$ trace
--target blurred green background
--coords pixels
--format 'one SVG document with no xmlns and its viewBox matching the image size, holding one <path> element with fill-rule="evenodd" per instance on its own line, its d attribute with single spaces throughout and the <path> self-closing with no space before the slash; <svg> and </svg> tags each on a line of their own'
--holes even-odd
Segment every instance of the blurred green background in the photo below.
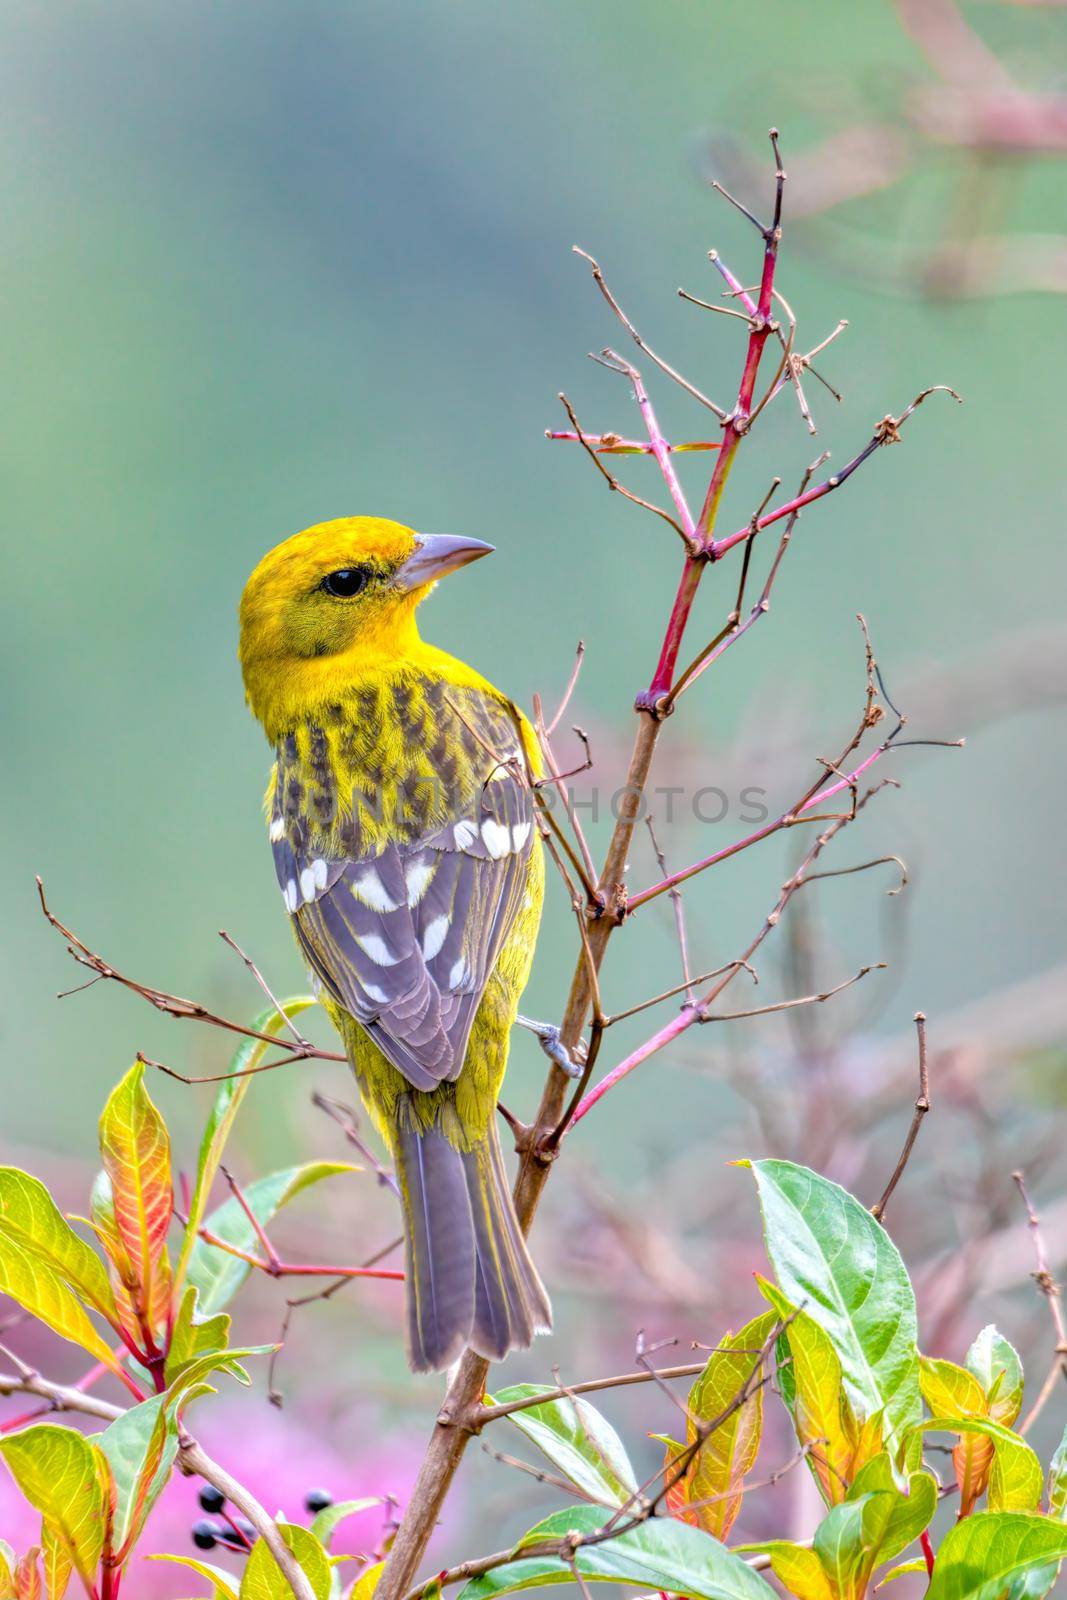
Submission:
<svg viewBox="0 0 1067 1600">
<path fill-rule="evenodd" d="M 545 443 L 565 387 L 587 428 L 638 429 L 625 386 L 584 355 L 623 338 L 570 245 L 592 250 L 649 340 L 724 404 L 736 389 L 743 329 L 680 304 L 674 289 L 718 293 L 705 253 L 714 245 L 746 282 L 756 273 L 758 240 L 708 185 L 709 147 L 728 137 L 763 163 L 768 123 L 781 125 L 786 161 L 863 102 L 891 120 L 900 86 L 927 73 L 889 3 L 658 4 L 326 3 L 51 3 L 6 5 L 3 128 L 5 548 L 0 641 L 5 689 L 3 1027 L 5 1153 L 24 1162 L 89 1160 L 102 1095 L 139 1048 L 187 1071 L 220 1071 L 226 1044 L 105 987 L 56 1003 L 77 974 L 38 912 L 32 874 L 41 872 L 56 912 L 109 959 L 145 980 L 247 1015 L 260 998 L 215 931 L 227 927 L 283 992 L 304 982 L 279 901 L 259 810 L 270 756 L 242 703 L 234 612 L 248 570 L 282 536 L 321 519 L 362 512 L 494 541 L 499 554 L 435 596 L 424 629 L 522 699 L 559 693 L 580 635 L 589 649 L 573 717 L 588 727 L 605 793 L 622 781 L 633 693 L 648 680 L 677 574 L 676 540 L 604 487 L 573 447 Z M 896 850 L 915 868 L 907 924 L 874 1029 L 894 1038 L 920 1005 L 936 1020 L 1065 960 L 1062 847 L 1063 372 L 1064 298 L 1021 294 L 953 303 L 876 290 L 810 227 L 786 236 L 780 279 L 808 348 L 846 316 L 851 326 L 823 362 L 844 403 L 809 383 L 821 434 L 810 441 L 788 393 L 774 402 L 730 481 L 723 530 L 743 525 L 776 472 L 788 488 L 820 447 L 842 463 L 925 384 L 952 383 L 966 406 L 938 397 L 840 493 L 802 519 L 768 619 L 687 702 L 666 731 L 660 777 L 760 785 L 784 803 L 846 739 L 862 700 L 861 608 L 916 736 L 969 737 L 966 751 L 909 751 L 893 759 L 904 786 L 843 849 L 842 862 Z M 671 1144 L 716 1133 L 713 1040 L 705 1033 L 632 1080 L 582 1136 L 583 1172 L 645 1175 Z M 772 904 L 789 853 L 777 839 L 698 884 L 689 897 L 696 964 L 728 961 Z M 347 1094 L 343 1075 L 288 1069 L 248 1098 L 243 1162 L 337 1151 L 336 1133 L 307 1108 L 309 1082 Z M 934 232 L 954 179 L 947 155 L 913 183 L 857 206 L 853 226 L 894 245 Z M 886 953 L 880 883 L 859 877 L 833 887 L 828 983 Z M 982 32 L 1047 88 L 1064 74 L 1064 18 L 1027 8 L 978 6 Z M 676 972 L 669 918 L 656 907 L 611 949 L 608 1004 L 630 1003 Z M 525 1010 L 558 1018 L 575 953 L 568 909 L 556 892 Z M 1063 224 L 1063 166 L 1037 160 L 1014 168 L 1007 226 L 1054 230 Z M 735 812 L 715 828 L 663 830 L 674 862 L 745 832 Z M 709 416 L 660 381 L 655 399 L 669 432 L 708 437 Z M 736 568 L 707 581 L 691 636 L 694 649 L 732 604 Z M 190 1141 L 207 1094 L 160 1081 L 157 1092 L 181 1138 Z M 518 1041 L 507 1098 L 527 1110 L 542 1078 L 536 1047 Z M 626 480 L 658 498 L 649 464 L 634 462 Z M 764 1000 L 788 992 L 768 957 Z M 635 884 L 656 870 L 645 849 L 635 853 Z M 684 465 L 699 499 L 700 457 Z"/>
</svg>

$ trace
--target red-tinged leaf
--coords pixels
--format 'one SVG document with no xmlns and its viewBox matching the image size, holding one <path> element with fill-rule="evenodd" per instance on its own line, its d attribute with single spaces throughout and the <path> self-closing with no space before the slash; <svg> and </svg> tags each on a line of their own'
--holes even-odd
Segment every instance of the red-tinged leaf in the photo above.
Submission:
<svg viewBox="0 0 1067 1600">
<path fill-rule="evenodd" d="M 143 1327 L 135 1301 L 138 1289 L 138 1276 L 131 1262 L 116 1225 L 111 1180 L 106 1170 L 101 1170 L 94 1181 L 90 1199 L 90 1217 L 85 1219 L 95 1232 L 108 1258 L 111 1287 L 120 1328 L 135 1345 L 143 1339 Z"/>
<path fill-rule="evenodd" d="M 665 1444 L 665 1452 L 663 1472 L 666 1489 L 664 1504 L 669 1516 L 681 1518 L 685 1512 L 689 1497 L 688 1480 L 691 1478 L 696 1459 L 691 1460 L 680 1474 L 673 1472 L 674 1465 L 685 1451 L 685 1446 L 665 1435 L 656 1435 Z"/>
<path fill-rule="evenodd" d="M 960 1495 L 959 1517 L 963 1518 L 970 1515 L 977 1501 L 986 1489 L 995 1454 L 995 1446 L 992 1439 L 978 1434 L 963 1434 L 952 1452 L 952 1460 Z"/>
<path fill-rule="evenodd" d="M 16 1565 L 14 1579 L 16 1600 L 42 1600 L 43 1588 L 39 1559 L 40 1551 L 35 1546 L 24 1555 Z"/>
<path fill-rule="evenodd" d="M 762 1429 L 762 1387 L 757 1386 L 706 1438 L 684 1480 L 685 1506 L 676 1514 L 723 1541 L 735 1521 L 742 1504 L 744 1479 L 754 1464 Z M 699 1436 L 699 1425 L 713 1422 L 727 1411 L 751 1380 L 759 1359 L 759 1351 L 780 1319 L 772 1310 L 751 1321 L 735 1335 L 728 1335 L 712 1355 L 690 1391 L 688 1406 L 691 1418 L 688 1441 L 691 1445 Z"/>
<path fill-rule="evenodd" d="M 134 1305 L 149 1332 L 159 1328 L 167 1317 L 171 1275 L 166 1256 L 166 1241 L 173 1209 L 169 1138 L 164 1121 L 143 1086 L 144 1064 L 136 1062 L 109 1097 L 100 1121 L 100 1144 L 105 1169 L 111 1182 L 115 1226 L 136 1281 L 130 1292 Z"/>
</svg>

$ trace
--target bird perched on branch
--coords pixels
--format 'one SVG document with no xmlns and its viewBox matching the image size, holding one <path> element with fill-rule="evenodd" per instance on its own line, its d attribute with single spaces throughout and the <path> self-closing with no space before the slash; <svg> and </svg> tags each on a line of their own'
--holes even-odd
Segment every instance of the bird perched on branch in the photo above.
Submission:
<svg viewBox="0 0 1067 1600">
<path fill-rule="evenodd" d="M 301 949 L 349 1055 L 363 1100 L 393 1154 L 401 1193 L 406 1249 L 408 1354 L 414 1370 L 444 1369 L 469 1345 L 485 1357 L 498 1358 L 550 1327 L 551 1308 L 517 1222 L 496 1133 L 495 1110 L 520 995 L 529 974 L 543 894 L 543 862 L 528 773 L 539 769 L 533 731 L 514 705 L 471 667 L 421 640 L 415 612 L 439 579 L 490 552 L 491 546 L 472 539 L 415 533 L 393 521 L 361 516 L 322 523 L 288 539 L 264 557 L 247 582 L 240 606 L 240 658 L 248 702 L 277 753 L 266 805 L 279 886 Z"/>
</svg>

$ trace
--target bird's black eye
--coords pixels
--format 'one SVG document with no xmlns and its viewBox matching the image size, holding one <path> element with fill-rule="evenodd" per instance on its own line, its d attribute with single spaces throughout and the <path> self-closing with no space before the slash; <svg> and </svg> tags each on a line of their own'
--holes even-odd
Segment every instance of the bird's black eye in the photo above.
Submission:
<svg viewBox="0 0 1067 1600">
<path fill-rule="evenodd" d="M 339 569 L 326 575 L 321 582 L 322 589 L 330 595 L 341 598 L 350 598 L 359 593 L 366 585 L 369 576 L 366 569 L 355 567 Z"/>
</svg>

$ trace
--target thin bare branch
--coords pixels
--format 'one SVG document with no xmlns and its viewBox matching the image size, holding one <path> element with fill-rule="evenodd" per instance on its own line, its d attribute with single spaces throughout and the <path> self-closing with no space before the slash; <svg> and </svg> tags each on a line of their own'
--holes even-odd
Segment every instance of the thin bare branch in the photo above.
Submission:
<svg viewBox="0 0 1067 1600">
<path fill-rule="evenodd" d="M 724 423 L 728 414 L 655 353 L 645 342 L 624 312 L 607 285 L 598 262 L 585 251 L 574 245 L 573 252 L 589 263 L 596 285 L 614 313 L 638 346 L 664 373 L 695 399 L 714 413 Z"/>
<path fill-rule="evenodd" d="M 931 1108 L 927 1054 L 926 1019 L 924 1012 L 917 1012 L 914 1019 L 917 1031 L 919 1094 L 915 1102 L 913 1118 L 895 1168 L 881 1197 L 872 1209 L 872 1215 L 878 1222 L 883 1222 L 886 1207 L 908 1163 L 924 1118 Z"/>
<path fill-rule="evenodd" d="M 214 1013 L 199 1003 L 146 985 L 120 972 L 87 946 L 54 915 L 46 901 L 42 880 L 38 875 L 36 881 L 42 914 L 67 942 L 69 952 L 78 963 L 90 969 L 100 978 L 110 980 L 138 995 L 159 1011 L 178 1019 L 196 1021 L 246 1038 L 260 1040 L 272 1045 L 278 1045 L 277 1036 L 250 1028 Z M 316 1059 L 343 1062 L 348 1058 L 342 1054 L 318 1049 L 309 1045 L 305 1048 L 295 1048 L 288 1059 Z"/>
</svg>

